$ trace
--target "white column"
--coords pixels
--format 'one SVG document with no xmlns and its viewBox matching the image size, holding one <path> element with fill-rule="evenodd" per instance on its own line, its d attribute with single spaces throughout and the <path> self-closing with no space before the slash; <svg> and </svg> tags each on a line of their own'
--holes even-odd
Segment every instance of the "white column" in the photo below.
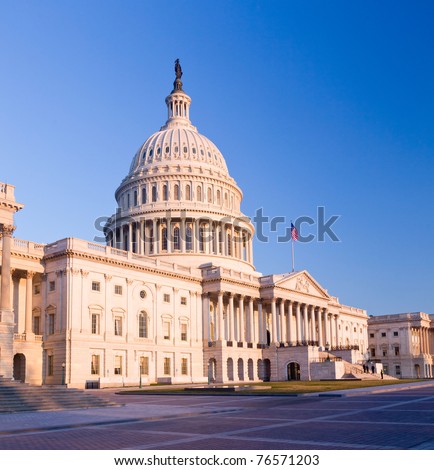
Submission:
<svg viewBox="0 0 434 470">
<path fill-rule="evenodd" d="M 308 308 L 307 304 L 303 304 L 303 311 L 304 329 L 304 335 L 303 339 L 306 345 L 309 340 L 308 321 Z"/>
<path fill-rule="evenodd" d="M 181 218 L 180 231 L 180 236 L 181 238 L 180 243 L 181 253 L 185 253 L 186 251 L 186 221 L 184 217 Z"/>
<path fill-rule="evenodd" d="M 283 299 L 281 299 L 280 306 L 280 336 L 279 341 L 282 343 L 286 342 L 285 341 L 285 300 Z"/>
<path fill-rule="evenodd" d="M 319 347 L 323 347 L 323 335 L 322 316 L 322 309 L 320 306 L 318 309 L 318 343 Z"/>
<path fill-rule="evenodd" d="M 235 257 L 235 243 L 234 228 L 233 224 L 231 224 L 231 257 Z"/>
<path fill-rule="evenodd" d="M 335 346 L 338 347 L 339 345 L 339 338 L 338 317 L 337 313 L 334 317 L 335 323 Z M 359 331 L 357 327 L 357 338 L 359 335 Z"/>
<path fill-rule="evenodd" d="M 27 335 L 32 334 L 32 284 L 33 272 L 27 270 L 26 277 L 26 293 L 25 316 L 25 334 Z"/>
<path fill-rule="evenodd" d="M 276 304 L 276 300 L 274 297 L 271 301 L 271 305 L 272 323 L 272 335 L 271 342 L 276 342 L 278 341 L 277 334 L 277 321 Z"/>
<path fill-rule="evenodd" d="M 315 314 L 315 307 L 312 305 L 310 305 L 309 308 L 310 312 L 311 326 L 311 341 L 314 342 L 316 341 L 316 333 Z"/>
<path fill-rule="evenodd" d="M 128 225 L 128 231 L 129 229 L 128 236 L 128 250 L 126 251 L 132 252 L 132 223 L 131 221 Z"/>
<path fill-rule="evenodd" d="M 208 342 L 209 340 L 210 342 L 210 301 L 209 294 L 203 294 L 202 299 L 203 321 L 203 330 L 204 340 Z"/>
<path fill-rule="evenodd" d="M 249 311 L 248 332 L 248 341 L 251 343 L 255 342 L 254 341 L 255 336 L 254 331 L 255 331 L 254 324 L 254 304 L 253 299 L 254 298 L 250 297 L 249 302 Z"/>
<path fill-rule="evenodd" d="M 238 334 L 240 343 L 245 341 L 245 336 L 244 323 L 245 325 L 244 316 L 244 296 L 240 296 L 239 301 L 239 334 Z"/>
<path fill-rule="evenodd" d="M 262 303 L 261 299 L 258 299 L 258 333 L 259 337 L 258 342 L 259 344 L 263 344 L 264 342 L 263 313 L 262 308 Z"/>
<path fill-rule="evenodd" d="M 218 340 L 221 341 L 224 339 L 224 332 L 223 311 L 223 292 L 219 291 L 221 292 L 218 292 Z"/>
<path fill-rule="evenodd" d="M 287 329 L 286 333 L 287 333 L 286 337 L 288 338 L 286 340 L 290 345 L 293 340 L 292 336 L 292 324 L 291 326 L 292 320 L 292 301 L 290 300 L 288 301 L 287 318 Z"/>
<path fill-rule="evenodd" d="M 296 305 L 296 340 L 297 344 L 301 343 L 301 321 L 300 306 L 300 302 L 297 302 Z"/>
<path fill-rule="evenodd" d="M 232 294 L 229 294 L 229 340 L 231 341 L 235 341 L 234 326 L 235 319 L 234 316 L 234 298 Z"/>
</svg>

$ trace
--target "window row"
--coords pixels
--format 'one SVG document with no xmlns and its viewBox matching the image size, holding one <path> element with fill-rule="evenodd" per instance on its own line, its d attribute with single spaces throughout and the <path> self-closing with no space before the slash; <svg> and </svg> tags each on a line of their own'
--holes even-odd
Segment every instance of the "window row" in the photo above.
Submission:
<svg viewBox="0 0 434 470">
<path fill-rule="evenodd" d="M 148 194 L 148 186 L 141 187 L 141 191 L 136 189 L 123 195 L 121 199 L 121 205 L 124 210 L 151 202 L 166 201 L 173 200 L 177 201 L 182 200 L 204 202 L 212 203 L 218 205 L 223 205 L 227 208 L 234 208 L 234 195 L 229 192 L 218 189 L 214 192 L 213 188 L 209 187 L 205 190 L 202 185 L 194 185 L 189 183 L 182 185 L 178 183 L 174 184 L 165 183 L 161 184 L 155 183 L 150 185 L 150 194 Z"/>
<path fill-rule="evenodd" d="M 101 375 L 101 358 L 99 354 L 93 354 L 91 357 L 91 362 L 90 367 L 91 375 Z M 113 367 L 113 371 L 114 375 L 123 375 L 124 367 L 124 357 L 120 355 L 116 355 L 114 358 Z M 141 376 L 148 376 L 150 372 L 149 361 L 149 357 L 143 356 L 139 360 L 139 371 Z M 163 371 L 164 375 L 171 375 L 171 370 L 172 362 L 170 357 L 163 357 Z M 189 371 L 188 362 L 188 358 L 181 358 L 180 371 L 181 369 L 181 375 L 188 375 Z M 49 360 L 48 365 L 48 375 L 53 375 L 53 362 L 54 364 L 53 356 L 48 356 Z"/>
</svg>

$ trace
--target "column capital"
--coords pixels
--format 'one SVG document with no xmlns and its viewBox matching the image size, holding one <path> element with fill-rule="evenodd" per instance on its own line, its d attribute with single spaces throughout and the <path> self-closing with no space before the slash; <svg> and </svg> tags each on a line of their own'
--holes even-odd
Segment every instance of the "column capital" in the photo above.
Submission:
<svg viewBox="0 0 434 470">
<path fill-rule="evenodd" d="M 0 227 L 0 233 L 1 235 L 11 237 L 16 228 L 16 226 L 9 224 L 1 224 Z"/>
<path fill-rule="evenodd" d="M 28 279 L 32 279 L 35 273 L 36 272 L 31 271 L 27 271 L 25 276 L 27 280 Z"/>
</svg>

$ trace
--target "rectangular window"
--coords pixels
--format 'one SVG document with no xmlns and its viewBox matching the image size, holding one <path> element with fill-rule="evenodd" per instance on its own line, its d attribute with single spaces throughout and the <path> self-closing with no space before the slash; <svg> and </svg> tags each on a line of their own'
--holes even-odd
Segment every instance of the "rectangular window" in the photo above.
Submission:
<svg viewBox="0 0 434 470">
<path fill-rule="evenodd" d="M 393 336 L 396 337 L 398 337 L 398 331 L 394 331 L 396 332 L 393 332 Z"/>
<path fill-rule="evenodd" d="M 138 204 L 138 199 L 137 192 L 135 189 L 134 194 L 134 206 L 137 206 Z"/>
<path fill-rule="evenodd" d="M 99 314 L 92 314 L 91 319 L 91 333 L 97 335 L 101 334 L 100 333 L 100 318 Z"/>
<path fill-rule="evenodd" d="M 53 376 L 54 374 L 54 356 L 50 354 L 50 355 L 47 356 L 47 376 Z"/>
<path fill-rule="evenodd" d="M 384 332 L 382 332 L 381 335 L 382 337 L 386 337 L 386 333 Z"/>
<path fill-rule="evenodd" d="M 181 358 L 181 374 L 184 375 L 188 375 L 188 359 L 186 358 Z"/>
<path fill-rule="evenodd" d="M 117 375 L 122 375 L 122 356 L 115 356 L 114 367 L 114 374 Z"/>
<path fill-rule="evenodd" d="M 399 346 L 395 346 L 394 349 L 395 356 L 399 356 L 400 353 Z"/>
<path fill-rule="evenodd" d="M 145 313 L 141 313 L 139 316 L 139 337 L 142 338 L 146 338 L 148 337 L 147 324 L 147 314 Z"/>
<path fill-rule="evenodd" d="M 114 320 L 114 334 L 117 336 L 122 336 L 122 317 L 117 316 Z"/>
<path fill-rule="evenodd" d="M 100 356 L 95 354 L 93 354 L 91 360 L 91 374 L 94 375 L 99 375 L 100 373 Z"/>
<path fill-rule="evenodd" d="M 35 284 L 33 287 L 33 291 L 34 295 L 39 295 L 40 293 L 40 284 Z"/>
<path fill-rule="evenodd" d="M 140 357 L 140 374 L 143 375 L 149 375 L 149 358 L 147 357 Z"/>
<path fill-rule="evenodd" d="M 187 305 L 187 297 L 181 297 L 181 302 L 180 300 L 181 305 Z"/>
<path fill-rule="evenodd" d="M 395 368 L 395 375 L 401 375 L 401 372 L 400 365 L 396 365 Z"/>
<path fill-rule="evenodd" d="M 164 294 L 163 298 L 164 302 L 165 302 L 169 303 L 170 301 L 170 294 Z"/>
<path fill-rule="evenodd" d="M 387 350 L 385 349 L 382 350 L 383 357 L 387 356 Z"/>
<path fill-rule="evenodd" d="M 55 314 L 52 313 L 48 315 L 48 329 L 47 333 L 50 335 L 53 335 L 55 331 Z"/>
<path fill-rule="evenodd" d="M 92 281 L 92 291 L 96 291 L 99 292 L 100 290 L 100 282 L 96 281 Z"/>
<path fill-rule="evenodd" d="M 117 295 L 122 295 L 123 291 L 123 289 L 121 285 L 115 285 L 114 289 L 114 293 Z"/>
<path fill-rule="evenodd" d="M 181 323 L 181 340 L 183 341 L 187 341 L 187 324 L 183 323 L 182 325 Z"/>
<path fill-rule="evenodd" d="M 34 316 L 33 319 L 33 333 L 36 335 L 40 335 L 40 316 Z"/>
<path fill-rule="evenodd" d="M 370 352 L 371 350 L 371 357 L 375 357 L 375 348 L 371 348 Z"/>
<path fill-rule="evenodd" d="M 168 321 L 164 321 L 163 324 L 163 335 L 164 339 L 169 340 L 170 338 L 170 322 Z"/>
<path fill-rule="evenodd" d="M 369 337 L 370 335 L 370 338 L 374 338 L 374 333 L 370 333 Z"/>
<path fill-rule="evenodd" d="M 50 281 L 49 284 L 49 291 L 51 292 L 55 291 L 56 284 L 55 281 Z"/>
<path fill-rule="evenodd" d="M 165 357 L 164 360 L 164 375 L 170 375 L 171 373 L 171 361 L 169 357 Z"/>
</svg>

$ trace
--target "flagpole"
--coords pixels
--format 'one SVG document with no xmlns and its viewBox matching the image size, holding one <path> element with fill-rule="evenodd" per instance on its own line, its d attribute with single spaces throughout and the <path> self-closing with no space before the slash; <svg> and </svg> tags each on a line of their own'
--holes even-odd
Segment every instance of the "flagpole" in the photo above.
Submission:
<svg viewBox="0 0 434 470">
<path fill-rule="evenodd" d="M 291 239 L 292 243 L 292 272 L 296 271 L 295 270 L 294 255 L 294 239 Z"/>
</svg>

